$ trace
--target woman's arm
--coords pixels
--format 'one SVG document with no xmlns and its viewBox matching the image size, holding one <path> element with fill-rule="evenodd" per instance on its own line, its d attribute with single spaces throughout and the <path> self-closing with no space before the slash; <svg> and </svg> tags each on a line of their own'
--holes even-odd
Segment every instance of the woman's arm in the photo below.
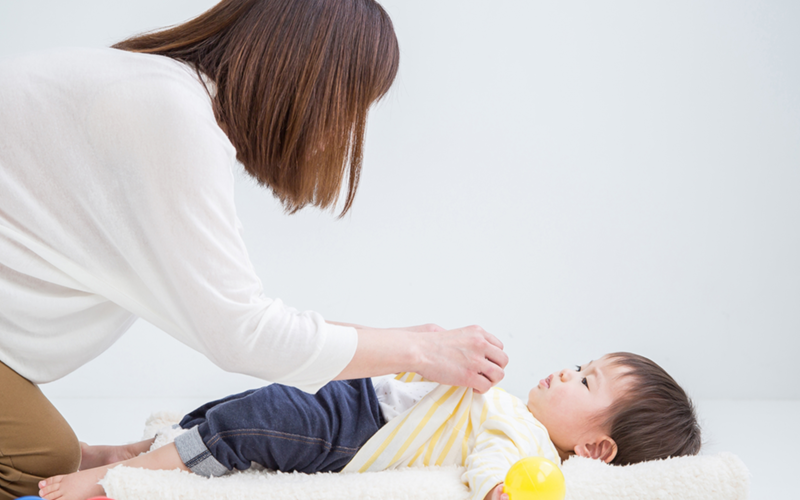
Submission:
<svg viewBox="0 0 800 500">
<path fill-rule="evenodd" d="M 504 368 L 508 362 L 508 357 L 503 351 L 503 343 L 477 325 L 448 331 L 434 325 L 425 325 L 408 329 L 379 329 L 356 326 L 358 337 L 357 350 L 351 361 L 335 379 L 348 379 L 375 376 L 408 371 L 416 372 L 427 379 L 444 384 L 471 387 L 482 394 L 504 377 Z"/>
</svg>

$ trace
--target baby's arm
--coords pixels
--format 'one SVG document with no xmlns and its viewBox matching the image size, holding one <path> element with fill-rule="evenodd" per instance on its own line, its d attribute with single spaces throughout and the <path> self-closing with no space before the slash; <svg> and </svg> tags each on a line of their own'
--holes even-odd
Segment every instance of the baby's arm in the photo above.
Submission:
<svg viewBox="0 0 800 500">
<path fill-rule="evenodd" d="M 508 470 L 513 464 L 524 456 L 515 444 L 506 434 L 499 432 L 497 428 L 483 430 L 477 435 L 474 448 L 465 463 L 467 469 L 461 479 L 470 486 L 470 500 L 508 500 L 508 496 L 503 493 L 503 481 Z"/>
<path fill-rule="evenodd" d="M 511 412 L 489 411 L 475 438 L 474 444 L 465 462 L 467 469 L 461 480 L 469 485 L 471 491 L 470 500 L 508 500 L 508 495 L 504 495 L 502 484 L 511 466 L 521 459 L 530 456 L 539 456 L 558 461 L 545 430 L 538 423 L 528 420 L 524 414 L 520 416 Z"/>
</svg>

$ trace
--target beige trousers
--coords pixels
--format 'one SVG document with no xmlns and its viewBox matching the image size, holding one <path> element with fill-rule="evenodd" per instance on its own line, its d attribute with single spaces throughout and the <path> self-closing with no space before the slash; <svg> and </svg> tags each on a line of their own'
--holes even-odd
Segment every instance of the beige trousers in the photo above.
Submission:
<svg viewBox="0 0 800 500">
<path fill-rule="evenodd" d="M 55 475 L 74 472 L 78 469 L 81 457 L 79 443 L 72 429 L 55 407 L 50 403 L 38 387 L 0 362 L 0 500 L 8 500 L 27 495 L 37 495 L 39 480 Z"/>
</svg>

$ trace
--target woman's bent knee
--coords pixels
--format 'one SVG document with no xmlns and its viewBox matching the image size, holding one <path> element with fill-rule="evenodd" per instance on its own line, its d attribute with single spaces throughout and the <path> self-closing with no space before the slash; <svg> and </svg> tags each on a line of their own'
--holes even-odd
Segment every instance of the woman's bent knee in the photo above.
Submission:
<svg viewBox="0 0 800 500">
<path fill-rule="evenodd" d="M 81 456 L 80 445 L 74 432 L 60 413 L 47 399 L 36 385 L 25 379 L 2 363 L 0 363 L 0 418 L 4 425 L 0 426 L 0 465 L 5 471 L 0 475 L 0 482 L 12 483 L 17 482 L 16 473 L 20 474 L 20 481 L 29 482 L 38 477 L 43 478 L 77 471 Z"/>
<path fill-rule="evenodd" d="M 14 499 L 23 496 L 34 496 L 38 494 L 38 482 L 52 476 L 71 473 L 77 471 L 80 464 L 81 456 L 80 444 L 71 428 L 67 424 L 66 429 L 44 430 L 39 438 L 50 438 L 46 441 L 38 439 L 31 443 L 27 450 L 19 452 L 12 456 L 0 456 L 0 500 Z"/>
<path fill-rule="evenodd" d="M 81 452 L 80 443 L 70 427 L 67 432 L 60 435 L 60 439 L 51 446 L 46 455 L 42 457 L 41 466 L 43 475 L 50 477 L 54 475 L 65 474 L 76 472 L 79 468 L 81 460 Z"/>
<path fill-rule="evenodd" d="M 31 455 L 16 459 L 15 463 L 22 470 L 30 474 L 46 478 L 56 475 L 72 473 L 78 470 L 81 459 L 81 450 L 79 441 L 70 426 L 62 420 L 51 427 L 40 436 L 36 443 L 32 443 Z"/>
</svg>

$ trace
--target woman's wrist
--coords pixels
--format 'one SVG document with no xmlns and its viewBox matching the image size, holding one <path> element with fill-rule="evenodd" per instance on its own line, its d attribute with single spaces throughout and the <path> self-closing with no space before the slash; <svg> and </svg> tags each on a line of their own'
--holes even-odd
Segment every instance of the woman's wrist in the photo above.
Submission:
<svg viewBox="0 0 800 500">
<path fill-rule="evenodd" d="M 369 377 L 408 371 L 416 371 L 418 366 L 422 366 L 421 359 L 420 337 L 425 334 L 397 329 L 380 329 L 364 327 L 356 330 L 358 337 L 358 344 L 355 355 L 349 364 L 336 378 L 338 380 Z"/>
<path fill-rule="evenodd" d="M 326 323 L 339 326 L 350 327 L 357 329 L 364 329 L 369 328 L 362 325 L 341 322 L 326 320 Z"/>
</svg>

